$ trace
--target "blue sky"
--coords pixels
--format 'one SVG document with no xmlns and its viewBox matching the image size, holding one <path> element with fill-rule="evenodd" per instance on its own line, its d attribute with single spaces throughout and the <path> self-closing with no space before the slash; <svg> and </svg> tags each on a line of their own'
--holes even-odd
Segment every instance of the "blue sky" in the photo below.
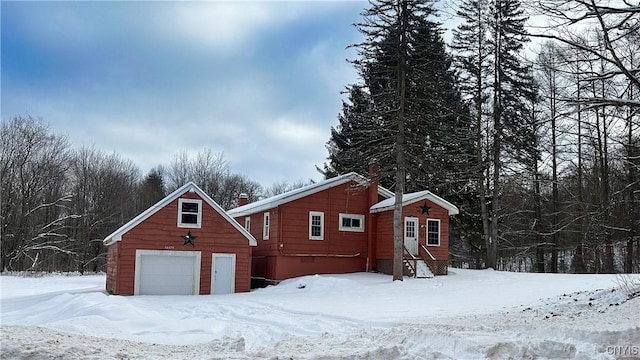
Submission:
<svg viewBox="0 0 640 360">
<path fill-rule="evenodd" d="M 233 172 L 243 174 L 267 186 L 277 181 L 321 180 L 314 165 L 322 165 L 327 155 L 325 145 L 341 107 L 342 91 L 346 85 L 357 80 L 355 70 L 345 59 L 354 57 L 354 52 L 344 48 L 363 39 L 352 24 L 361 19 L 360 13 L 368 4 L 362 1 L 285 2 L 15 2 L 1 1 L 1 116 L 4 121 L 15 115 L 29 115 L 42 118 L 54 132 L 67 135 L 73 147 L 94 146 L 107 152 L 115 152 L 137 164 L 143 172 L 158 164 L 168 165 L 174 154 L 184 150 L 195 153 L 206 148 L 223 153 Z"/>
</svg>

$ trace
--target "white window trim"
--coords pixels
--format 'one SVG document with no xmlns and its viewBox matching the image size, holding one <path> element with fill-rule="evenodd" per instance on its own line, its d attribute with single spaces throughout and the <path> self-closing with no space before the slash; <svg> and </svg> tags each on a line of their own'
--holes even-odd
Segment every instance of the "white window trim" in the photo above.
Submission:
<svg viewBox="0 0 640 360">
<path fill-rule="evenodd" d="M 270 214 L 269 212 L 265 212 L 263 215 L 263 240 L 267 240 L 269 239 L 270 225 Z"/>
<path fill-rule="evenodd" d="M 440 246 L 441 244 L 441 220 L 439 219 L 430 219 L 428 218 L 426 222 L 426 245 L 429 246 Z M 429 241 L 429 223 L 430 221 L 434 221 L 438 223 L 438 243 L 436 244 L 430 244 Z"/>
<path fill-rule="evenodd" d="M 177 226 L 183 228 L 201 228 L 202 220 L 202 200 L 196 199 L 178 199 L 178 209 Z M 198 203 L 197 224 L 182 223 L 182 203 Z"/>
<path fill-rule="evenodd" d="M 360 232 L 364 232 L 364 224 L 365 216 L 360 214 L 356 214 L 340 213 L 339 216 L 339 231 Z M 344 227 L 343 224 L 343 219 L 345 218 L 358 219 L 360 220 L 360 227 Z"/>
<path fill-rule="evenodd" d="M 180 251 L 158 250 L 143 250 L 137 249 L 135 254 L 134 287 L 134 295 L 140 295 L 141 275 L 141 265 L 142 257 L 146 255 L 161 256 L 178 256 L 193 257 L 195 258 L 194 265 L 194 275 L 193 294 L 198 296 L 200 287 L 201 251 Z"/>
<path fill-rule="evenodd" d="M 251 222 L 251 218 L 249 217 L 245 217 L 245 230 L 250 233 L 250 231 L 251 225 L 250 227 Z"/>
<path fill-rule="evenodd" d="M 309 239 L 312 240 L 324 240 L 324 212 L 310 211 L 309 214 Z M 312 233 L 312 220 L 314 216 L 319 216 L 320 218 L 320 235 L 318 236 L 313 236 Z"/>
</svg>

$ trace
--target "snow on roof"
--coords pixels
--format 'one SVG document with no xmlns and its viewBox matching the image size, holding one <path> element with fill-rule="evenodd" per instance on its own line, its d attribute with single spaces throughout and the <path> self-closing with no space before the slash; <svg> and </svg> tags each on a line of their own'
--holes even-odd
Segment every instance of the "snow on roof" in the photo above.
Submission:
<svg viewBox="0 0 640 360">
<path fill-rule="evenodd" d="M 116 242 L 121 240 L 124 234 L 167 205 L 182 195 L 187 192 L 194 192 L 198 195 L 249 240 L 249 245 L 253 246 L 257 246 L 257 241 L 251 234 L 226 212 L 218 204 L 193 182 L 189 182 L 176 190 L 122 226 L 106 237 L 103 241 L 104 245 L 108 246 Z"/>
<path fill-rule="evenodd" d="M 270 209 L 291 201 L 296 200 L 332 187 L 346 183 L 350 181 L 354 181 L 364 186 L 369 186 L 369 179 L 354 172 L 351 172 L 346 174 L 293 190 L 268 198 L 251 203 L 229 210 L 228 214 L 234 217 L 243 216 Z M 392 197 L 394 193 L 378 185 L 378 194 L 387 197 Z"/>
<path fill-rule="evenodd" d="M 459 213 L 459 209 L 454 205 L 434 194 L 427 190 L 423 191 L 403 194 L 402 203 L 402 207 L 423 200 L 428 200 L 448 210 L 449 215 L 456 215 Z M 372 206 L 369 210 L 373 213 L 381 212 L 394 209 L 395 198 L 393 197 L 384 200 Z"/>
</svg>

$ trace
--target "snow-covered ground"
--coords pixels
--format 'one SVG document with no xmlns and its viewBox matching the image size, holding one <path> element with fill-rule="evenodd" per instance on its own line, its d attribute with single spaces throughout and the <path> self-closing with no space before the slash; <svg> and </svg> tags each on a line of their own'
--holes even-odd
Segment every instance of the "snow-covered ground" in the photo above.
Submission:
<svg viewBox="0 0 640 360">
<path fill-rule="evenodd" d="M 614 275 L 532 274 L 450 269 L 450 275 L 427 279 L 405 278 L 404 282 L 392 282 L 390 276 L 370 273 L 310 276 L 289 280 L 278 285 L 248 293 L 213 296 L 109 296 L 104 291 L 105 276 L 67 276 L 59 275 L 40 277 L 0 276 L 1 302 L 2 359 L 244 359 L 248 358 L 317 359 L 477 359 L 482 358 L 595 359 L 640 358 L 640 296 L 629 300 Z"/>
</svg>

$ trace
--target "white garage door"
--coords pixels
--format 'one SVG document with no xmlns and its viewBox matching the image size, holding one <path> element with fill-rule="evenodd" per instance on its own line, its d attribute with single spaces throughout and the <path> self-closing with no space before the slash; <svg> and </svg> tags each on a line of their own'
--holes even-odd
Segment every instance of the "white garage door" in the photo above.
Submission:
<svg viewBox="0 0 640 360">
<path fill-rule="evenodd" d="M 198 294 L 199 290 L 201 257 L 200 252 L 194 251 L 172 251 L 150 250 L 136 250 L 135 278 L 135 286 L 134 293 L 137 295 L 189 295 Z"/>
</svg>

